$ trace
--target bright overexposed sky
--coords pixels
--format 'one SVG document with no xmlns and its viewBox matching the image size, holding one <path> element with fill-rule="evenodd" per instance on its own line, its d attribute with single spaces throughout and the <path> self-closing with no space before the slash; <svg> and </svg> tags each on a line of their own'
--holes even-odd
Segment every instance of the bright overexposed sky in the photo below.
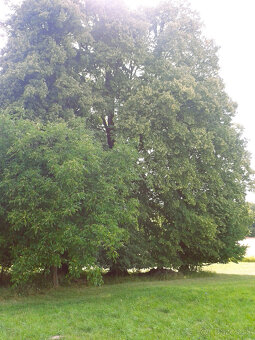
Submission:
<svg viewBox="0 0 255 340">
<path fill-rule="evenodd" d="M 218 53 L 221 70 L 221 75 L 224 80 L 227 92 L 230 96 L 238 105 L 237 115 L 235 121 L 244 127 L 244 135 L 248 142 L 248 149 L 252 155 L 252 166 L 255 170 L 255 106 L 253 102 L 255 98 L 255 47 L 254 43 L 255 25 L 254 15 L 255 13 L 255 0 L 189 0 L 192 9 L 196 10 L 200 15 L 201 19 L 204 24 L 204 33 L 208 38 L 212 38 L 220 48 Z M 160 0 L 125 0 L 128 5 L 134 8 L 140 5 L 145 6 L 152 6 L 158 3 Z M 5 4 L 5 0 L 0 0 L 0 20 L 3 19 L 7 12 L 7 8 Z M 247 200 L 255 202 L 255 193 L 248 193 Z M 3 39 L 0 32 L 0 46 L 3 45 Z"/>
</svg>

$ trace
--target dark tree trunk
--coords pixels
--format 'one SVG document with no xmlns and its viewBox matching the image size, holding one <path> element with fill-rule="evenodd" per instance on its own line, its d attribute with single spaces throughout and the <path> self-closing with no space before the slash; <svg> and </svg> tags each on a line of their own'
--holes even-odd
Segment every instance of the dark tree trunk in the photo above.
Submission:
<svg viewBox="0 0 255 340">
<path fill-rule="evenodd" d="M 107 275 L 112 276 L 125 276 L 129 275 L 129 274 L 126 268 L 122 268 L 117 265 L 112 265 L 110 268 L 109 273 L 108 271 Z"/>
<path fill-rule="evenodd" d="M 115 140 L 114 139 L 114 123 L 115 103 L 114 105 L 115 98 L 113 94 L 113 90 L 112 85 L 113 78 L 112 71 L 107 70 L 109 71 L 106 71 L 105 80 L 105 87 L 107 90 L 106 96 L 107 96 L 111 103 L 111 105 L 110 105 L 105 113 L 107 117 L 107 122 L 105 117 L 102 117 L 107 137 L 107 142 L 110 149 L 114 147 Z"/>
<path fill-rule="evenodd" d="M 58 269 L 58 273 L 64 276 L 66 276 L 69 272 L 69 268 L 67 263 L 62 263 L 60 268 Z"/>
<path fill-rule="evenodd" d="M 59 286 L 58 275 L 58 271 L 56 266 L 52 266 L 51 270 L 52 274 L 53 283 L 53 287 L 56 288 Z"/>
<path fill-rule="evenodd" d="M 185 264 L 187 265 L 182 265 L 180 266 L 178 271 L 185 274 L 185 273 L 189 273 L 190 272 L 190 268 L 189 265 Z"/>
<path fill-rule="evenodd" d="M 144 150 L 144 143 L 143 136 L 141 133 L 139 136 L 139 141 L 138 150 L 140 151 Z"/>
<path fill-rule="evenodd" d="M 59 269 L 58 267 L 58 274 L 62 276 L 66 276 L 69 272 L 68 257 L 68 251 L 65 250 L 61 257 L 61 265 Z"/>
<path fill-rule="evenodd" d="M 115 141 L 114 138 L 114 125 L 113 116 L 112 114 L 108 116 L 108 124 L 103 116 L 102 118 L 106 133 L 107 139 L 107 143 L 110 149 L 112 149 L 114 146 Z"/>
<path fill-rule="evenodd" d="M 4 280 L 4 269 L 2 265 L 0 277 L 0 282 L 3 282 Z"/>
</svg>

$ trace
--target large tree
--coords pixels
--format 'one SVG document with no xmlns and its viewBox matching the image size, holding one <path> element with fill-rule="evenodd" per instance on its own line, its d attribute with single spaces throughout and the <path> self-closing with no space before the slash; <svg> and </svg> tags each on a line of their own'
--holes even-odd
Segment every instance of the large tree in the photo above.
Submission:
<svg viewBox="0 0 255 340">
<path fill-rule="evenodd" d="M 133 171 L 134 156 L 130 152 L 129 147 L 117 147 L 111 153 L 103 152 L 101 147 L 86 131 L 84 127 L 84 121 L 79 119 L 71 120 L 67 123 L 51 123 L 44 125 L 26 120 L 12 120 L 8 115 L 0 115 L 1 146 L 0 205 L 1 226 L 0 237 L 5 239 L 0 255 L 0 264 L 5 267 L 12 265 L 12 280 L 17 283 L 26 281 L 35 273 L 43 270 L 47 271 L 52 270 L 55 285 L 57 285 L 57 270 L 64 262 L 68 266 L 70 276 L 79 275 L 84 267 L 89 267 L 98 264 L 98 253 L 103 249 L 108 259 L 116 258 L 118 249 L 124 240 L 128 238 L 124 225 L 136 224 L 137 203 L 135 199 L 130 199 L 130 179 L 136 175 Z M 109 175 L 109 170 L 114 167 L 115 171 L 114 175 Z"/>
<path fill-rule="evenodd" d="M 137 158 L 133 163 L 140 175 L 130 180 L 129 199 L 135 198 L 139 200 L 138 226 L 122 221 L 121 226 L 130 237 L 119 250 L 117 260 L 109 260 L 101 248 L 98 257 L 100 263 L 124 270 L 129 267 L 156 266 L 171 266 L 175 268 L 187 269 L 204 263 L 225 262 L 232 258 L 238 260 L 245 250 L 237 242 L 247 234 L 247 208 L 245 202 L 245 191 L 250 182 L 249 159 L 241 132 L 232 122 L 236 107 L 225 92 L 224 85 L 218 71 L 217 48 L 201 34 L 201 27 L 198 17 L 186 6 L 169 1 L 151 9 L 142 9 L 138 12 L 129 11 L 122 1 L 26 0 L 6 24 L 9 42 L 1 54 L 0 101 L 1 108 L 13 116 L 46 122 L 61 119 L 68 121 L 71 117 L 84 116 L 86 124 L 109 155 L 124 143 L 137 150 Z M 114 177 L 118 163 L 107 168 L 108 175 Z"/>
<path fill-rule="evenodd" d="M 134 89 L 133 94 L 124 104 L 119 122 L 125 136 L 137 140 L 141 166 L 145 171 L 140 198 L 148 207 L 148 217 L 144 222 L 144 228 L 148 229 L 146 234 L 150 235 L 152 256 L 155 260 L 155 265 L 162 266 L 172 263 L 176 266 L 195 266 L 205 262 L 214 262 L 227 261 L 232 257 L 238 259 L 243 251 L 236 242 L 247 234 L 247 208 L 245 204 L 245 189 L 249 179 L 250 172 L 248 156 L 240 131 L 231 123 L 236 108 L 224 91 L 224 86 L 218 72 L 216 48 L 201 35 L 199 22 L 195 19 L 193 13 L 186 8 L 173 6 L 169 3 L 158 8 L 146 11 L 146 15 L 150 23 L 150 57 L 146 61 L 140 81 Z"/>
</svg>

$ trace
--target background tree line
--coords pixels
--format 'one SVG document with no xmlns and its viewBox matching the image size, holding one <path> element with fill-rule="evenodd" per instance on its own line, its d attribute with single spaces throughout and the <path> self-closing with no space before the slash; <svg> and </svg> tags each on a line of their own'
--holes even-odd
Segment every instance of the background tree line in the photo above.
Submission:
<svg viewBox="0 0 255 340">
<path fill-rule="evenodd" d="M 239 129 L 232 122 L 236 107 L 224 91 L 224 85 L 219 75 L 217 48 L 202 35 L 199 18 L 187 6 L 170 1 L 153 8 L 130 11 L 122 1 L 76 0 L 25 0 L 4 25 L 9 41 L 0 56 L 0 222 L 0 263 L 3 270 L 11 269 L 13 283 L 29 281 L 35 272 L 52 273 L 56 286 L 58 272 L 62 270 L 68 276 L 79 276 L 83 269 L 97 266 L 109 268 L 114 273 L 125 272 L 128 268 L 169 267 L 179 270 L 189 270 L 205 263 L 223 262 L 240 259 L 246 250 L 237 243 L 247 235 L 249 220 L 244 191 L 252 184 L 246 144 Z"/>
</svg>

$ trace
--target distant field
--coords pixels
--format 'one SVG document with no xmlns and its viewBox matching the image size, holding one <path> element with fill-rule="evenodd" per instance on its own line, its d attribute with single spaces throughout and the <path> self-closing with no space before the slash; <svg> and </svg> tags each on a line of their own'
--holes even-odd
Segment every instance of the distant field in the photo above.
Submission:
<svg viewBox="0 0 255 340">
<path fill-rule="evenodd" d="M 247 275 L 255 275 L 255 263 L 250 263 L 242 262 L 242 263 L 235 264 L 237 263 L 219 264 L 214 264 L 203 268 L 204 270 L 221 274 L 228 274 Z"/>
<path fill-rule="evenodd" d="M 234 263 L 222 264 L 215 264 L 208 266 L 204 267 L 203 269 L 210 272 L 214 272 L 220 274 L 227 274 L 248 275 L 255 275 L 255 262 L 251 263 L 250 263 L 243 262 L 238 264 Z M 243 245 L 247 245 L 248 249 L 247 247 L 246 257 L 255 257 L 255 238 L 247 238 L 239 243 Z"/>
<path fill-rule="evenodd" d="M 255 316 L 254 312 L 255 296 L 255 272 L 250 263 L 240 263 L 237 267 L 230 264 L 228 270 L 225 265 L 225 272 L 229 271 L 231 267 L 240 272 L 253 272 L 251 276 L 245 275 L 201 274 L 193 278 L 172 279 L 167 281 L 135 282 L 108 285 L 98 288 L 76 287 L 62 288 L 39 293 L 33 296 L 23 297 L 14 295 L 9 289 L 0 289 L 0 340 L 7 340 L 50 339 L 54 336 L 61 336 L 63 340 L 90 339 L 115 340 L 152 340 L 156 339 L 179 340 L 243 339 L 244 340 L 255 339 Z M 218 265 L 213 269 L 219 271 L 224 269 Z"/>
</svg>

